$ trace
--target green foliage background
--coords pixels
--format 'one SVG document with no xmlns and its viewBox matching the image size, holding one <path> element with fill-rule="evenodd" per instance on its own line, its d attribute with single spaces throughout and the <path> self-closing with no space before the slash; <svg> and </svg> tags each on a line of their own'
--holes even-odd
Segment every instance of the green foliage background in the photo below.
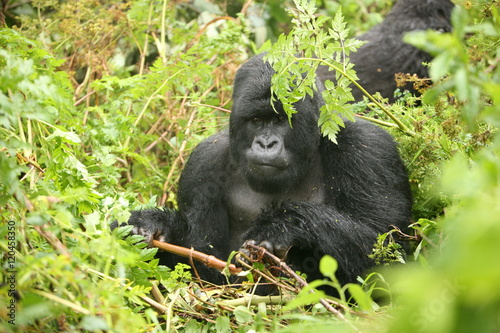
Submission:
<svg viewBox="0 0 500 333">
<path fill-rule="evenodd" d="M 296 7 L 292 2 L 271 2 L 175 1 L 66 1 L 5 1 L 5 24 L 0 30 L 0 246 L 1 250 L 0 330 L 7 332 L 57 332 L 90 331 L 129 332 L 156 331 L 322 331 L 495 332 L 500 330 L 500 268 L 497 257 L 500 252 L 500 142 L 497 132 L 500 121 L 500 26 L 498 1 L 454 1 L 460 6 L 453 14 L 454 31 L 450 34 L 424 32 L 407 35 L 406 40 L 436 55 L 429 71 L 436 85 L 425 93 L 421 102 L 413 96 L 402 96 L 395 105 L 380 104 L 415 133 L 409 136 L 396 127 L 388 127 L 400 144 L 401 153 L 408 167 L 415 197 L 414 253 L 406 258 L 407 263 L 367 277 L 362 288 L 348 287 L 354 298 L 336 300 L 347 309 L 343 319 L 325 310 L 317 296 L 301 291 L 289 305 L 227 305 L 225 298 L 246 297 L 246 290 L 201 289 L 181 265 L 172 270 L 158 265 L 154 250 L 139 242 L 140 236 L 127 237 L 127 227 L 109 231 L 112 220 L 127 221 L 129 210 L 160 205 L 174 206 L 177 180 L 191 149 L 201 140 L 227 124 L 227 111 L 231 105 L 231 83 L 238 66 L 254 53 L 271 48 L 267 40 L 275 42 L 274 49 L 283 47 L 277 35 L 297 29 L 283 9 Z M 344 38 L 359 34 L 382 20 L 394 2 L 387 0 L 345 0 L 314 2 L 317 13 L 332 16 Z M 352 113 L 371 110 L 365 115 L 392 122 L 370 99 L 350 106 L 345 88 L 333 95 Z M 388 235 L 374 253 L 382 259 L 399 258 L 387 243 Z M 323 270 L 335 286 L 334 264 L 326 259 Z M 382 294 L 388 299 L 387 305 L 375 304 L 371 297 Z M 341 7 L 346 26 L 338 15 Z M 15 304 L 15 318 L 10 309 Z"/>
</svg>

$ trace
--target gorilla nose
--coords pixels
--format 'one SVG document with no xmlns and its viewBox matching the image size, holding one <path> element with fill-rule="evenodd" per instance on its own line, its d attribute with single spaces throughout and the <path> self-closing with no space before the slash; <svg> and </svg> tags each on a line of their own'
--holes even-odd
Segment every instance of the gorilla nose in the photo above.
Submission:
<svg viewBox="0 0 500 333">
<path fill-rule="evenodd" d="M 254 144 L 254 149 L 262 154 L 271 154 L 271 155 L 279 153 L 281 150 L 281 142 L 277 136 L 271 135 L 273 136 L 268 137 L 260 136 L 255 139 Z"/>
</svg>

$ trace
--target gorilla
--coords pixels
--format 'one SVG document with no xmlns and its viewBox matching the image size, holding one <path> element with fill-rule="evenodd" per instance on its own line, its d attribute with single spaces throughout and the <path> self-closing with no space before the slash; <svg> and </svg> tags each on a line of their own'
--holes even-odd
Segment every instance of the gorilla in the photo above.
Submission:
<svg viewBox="0 0 500 333">
<path fill-rule="evenodd" d="M 359 79 L 358 83 L 371 94 L 378 92 L 391 102 L 395 101 L 394 92 L 397 88 L 395 80 L 395 74 L 400 73 L 416 74 L 419 78 L 428 78 L 428 68 L 422 64 L 433 60 L 429 54 L 403 42 L 403 35 L 410 31 L 433 29 L 442 32 L 451 32 L 450 18 L 453 4 L 450 0 L 398 0 L 383 22 L 356 38 L 368 42 L 350 55 L 350 60 L 353 64 Z M 325 66 L 319 66 L 317 73 L 323 82 L 328 79 L 335 81 L 335 72 L 331 71 Z M 400 87 L 401 90 L 407 90 L 413 94 L 419 94 L 414 88 L 412 82 L 408 82 L 405 87 Z M 362 92 L 354 87 L 352 92 L 356 101 L 362 100 L 363 96 Z"/>
<path fill-rule="evenodd" d="M 374 264 L 369 256 L 378 234 L 387 232 L 393 225 L 405 231 L 410 222 L 412 199 L 406 172 L 392 137 L 379 127 L 364 121 L 346 122 L 337 137 L 338 145 L 321 135 L 318 126 L 319 109 L 324 103 L 319 90 L 313 97 L 307 96 L 294 105 L 298 113 L 293 114 L 291 127 L 280 103 L 271 106 L 270 80 L 274 70 L 260 55 L 250 59 L 238 71 L 234 83 L 232 111 L 228 128 L 206 139 L 194 149 L 181 175 L 178 193 L 178 210 L 150 209 L 132 212 L 128 223 L 134 226 L 135 233 L 201 251 L 223 259 L 247 242 L 264 247 L 278 256 L 286 256 L 286 262 L 295 269 L 307 274 L 310 279 L 322 278 L 318 268 L 319 261 L 326 253 L 336 258 L 339 265 L 337 277 L 341 283 L 353 282 Z M 217 270 L 196 264 L 197 271 L 203 279 L 220 284 L 226 280 Z M 160 263 L 171 266 L 183 259 L 169 253 L 159 252 Z"/>
</svg>

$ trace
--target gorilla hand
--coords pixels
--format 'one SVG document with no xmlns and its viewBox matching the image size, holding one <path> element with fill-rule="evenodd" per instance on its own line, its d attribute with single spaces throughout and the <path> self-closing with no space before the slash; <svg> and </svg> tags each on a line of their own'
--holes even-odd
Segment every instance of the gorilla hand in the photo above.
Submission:
<svg viewBox="0 0 500 333">
<path fill-rule="evenodd" d="M 238 251 L 241 254 L 238 254 L 237 258 L 249 264 L 252 262 L 261 260 L 259 252 L 255 247 L 262 247 L 268 252 L 274 255 L 280 259 L 285 259 L 287 254 L 290 247 L 282 244 L 275 244 L 268 240 L 264 240 L 260 242 L 253 240 L 246 240 L 243 244 Z M 241 265 L 237 260 L 236 264 L 239 268 Z"/>
<path fill-rule="evenodd" d="M 133 225 L 132 234 L 144 236 L 146 242 L 150 243 L 154 240 L 165 242 L 179 241 L 178 235 L 185 235 L 185 223 L 181 222 L 182 217 L 180 213 L 174 210 L 162 209 L 150 209 L 152 210 L 133 211 L 127 223 L 123 223 L 119 225 L 116 221 L 111 224 L 111 229 L 115 229 L 116 227 L 120 226 Z"/>
<path fill-rule="evenodd" d="M 298 203 L 288 202 L 273 206 L 263 212 L 256 220 L 253 225 L 244 235 L 245 243 L 240 247 L 239 251 L 251 261 L 258 260 L 254 246 L 258 246 L 262 247 L 279 258 L 284 259 L 291 248 L 308 248 L 313 246 L 311 241 L 318 238 L 315 228 L 304 215 L 309 209 L 314 210 L 313 205 L 306 203 Z"/>
</svg>

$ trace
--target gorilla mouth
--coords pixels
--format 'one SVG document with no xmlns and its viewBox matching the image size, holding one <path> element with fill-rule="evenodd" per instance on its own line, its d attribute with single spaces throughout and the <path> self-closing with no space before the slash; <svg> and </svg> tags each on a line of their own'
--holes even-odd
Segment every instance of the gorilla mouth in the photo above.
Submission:
<svg viewBox="0 0 500 333">
<path fill-rule="evenodd" d="M 265 161 L 250 161 L 251 168 L 253 169 L 257 169 L 270 171 L 278 169 L 279 170 L 283 170 L 287 168 L 288 167 L 288 163 L 287 161 L 283 159 L 284 160 L 279 159 L 281 160 Z"/>
<path fill-rule="evenodd" d="M 288 166 L 286 163 L 259 162 L 258 162 L 256 163 L 249 163 L 248 168 L 248 172 L 247 176 L 251 179 L 250 183 L 260 183 L 260 186 L 264 185 L 274 189 L 278 188 L 280 182 L 283 182 L 283 177 L 286 177 Z"/>
</svg>

